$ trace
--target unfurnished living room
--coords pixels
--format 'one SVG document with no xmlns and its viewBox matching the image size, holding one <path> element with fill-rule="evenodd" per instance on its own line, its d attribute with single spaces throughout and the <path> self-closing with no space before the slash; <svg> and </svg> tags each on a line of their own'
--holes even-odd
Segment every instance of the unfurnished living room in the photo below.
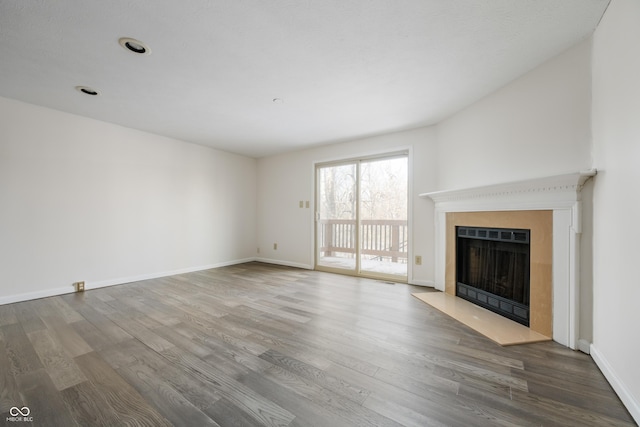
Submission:
<svg viewBox="0 0 640 427">
<path fill-rule="evenodd" d="M 640 3 L 636 0 L 214 0 L 156 1 L 0 0 L 0 424 L 51 426 L 636 426 L 640 419 L 639 323 L 640 281 L 635 273 L 640 237 L 640 166 Z"/>
</svg>

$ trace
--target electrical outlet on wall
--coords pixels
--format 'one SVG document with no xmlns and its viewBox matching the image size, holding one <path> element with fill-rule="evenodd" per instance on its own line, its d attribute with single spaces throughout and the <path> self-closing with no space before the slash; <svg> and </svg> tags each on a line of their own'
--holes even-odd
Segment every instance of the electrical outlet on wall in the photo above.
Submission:
<svg viewBox="0 0 640 427">
<path fill-rule="evenodd" d="M 80 281 L 75 283 L 76 291 L 77 292 L 83 292 L 85 289 L 85 283 L 84 281 Z"/>
<path fill-rule="evenodd" d="M 422 257 L 423 256 L 417 255 L 415 257 L 415 264 L 418 265 L 422 265 Z"/>
<path fill-rule="evenodd" d="M 273 249 L 276 250 L 278 249 L 278 244 L 276 243 L 273 244 Z"/>
</svg>

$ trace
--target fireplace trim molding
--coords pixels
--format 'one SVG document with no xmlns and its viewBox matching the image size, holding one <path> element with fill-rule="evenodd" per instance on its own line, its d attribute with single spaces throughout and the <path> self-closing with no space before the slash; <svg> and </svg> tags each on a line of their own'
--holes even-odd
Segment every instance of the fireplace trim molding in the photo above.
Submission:
<svg viewBox="0 0 640 427">
<path fill-rule="evenodd" d="M 433 199 L 435 207 L 435 288 L 445 292 L 446 248 L 446 212 L 518 211 L 523 210 L 549 210 L 553 212 L 552 301 L 553 308 L 552 333 L 553 340 L 573 349 L 583 349 L 579 342 L 580 262 L 580 236 L 582 232 L 581 213 L 581 191 L 586 181 L 596 175 L 596 169 L 574 173 L 470 188 L 423 193 L 419 197 Z"/>
</svg>

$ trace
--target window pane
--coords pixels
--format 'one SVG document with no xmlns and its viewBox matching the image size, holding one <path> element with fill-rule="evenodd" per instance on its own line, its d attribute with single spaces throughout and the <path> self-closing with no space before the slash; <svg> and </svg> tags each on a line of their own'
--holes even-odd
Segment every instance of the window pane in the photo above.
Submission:
<svg viewBox="0 0 640 427">
<path fill-rule="evenodd" d="M 356 268 L 356 217 L 357 213 L 356 174 L 356 164 L 321 167 L 318 171 L 318 204 L 319 220 L 317 225 L 318 259 L 318 264 L 329 267 L 353 270 Z"/>
<path fill-rule="evenodd" d="M 361 163 L 360 174 L 360 212 L 361 272 L 389 274 L 399 276 L 407 276 L 408 244 L 407 207 L 408 188 L 407 157 L 396 157 L 396 158 L 372 160 Z"/>
</svg>

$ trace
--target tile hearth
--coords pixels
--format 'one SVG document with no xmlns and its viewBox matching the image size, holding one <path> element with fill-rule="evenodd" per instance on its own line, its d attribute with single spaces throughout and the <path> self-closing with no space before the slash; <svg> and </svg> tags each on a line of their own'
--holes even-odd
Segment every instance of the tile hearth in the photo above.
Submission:
<svg viewBox="0 0 640 427">
<path fill-rule="evenodd" d="M 413 296 L 466 325 L 502 346 L 522 344 L 537 342 L 550 341 L 551 338 L 506 318 L 460 298 L 441 292 L 428 292 L 424 293 L 414 293 Z"/>
</svg>

